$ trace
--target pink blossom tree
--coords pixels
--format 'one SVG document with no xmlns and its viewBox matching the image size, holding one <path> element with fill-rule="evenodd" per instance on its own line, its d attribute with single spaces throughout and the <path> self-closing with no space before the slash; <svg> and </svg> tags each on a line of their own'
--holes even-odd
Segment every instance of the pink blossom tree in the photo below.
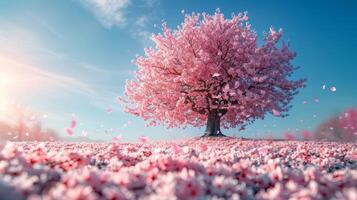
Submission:
<svg viewBox="0 0 357 200">
<path fill-rule="evenodd" d="M 320 140 L 337 141 L 352 142 L 356 142 L 357 140 L 357 108 L 349 108 L 344 111 L 338 115 L 334 115 L 331 117 L 323 121 L 317 128 L 313 136 L 313 139 Z"/>
<path fill-rule="evenodd" d="M 264 33 L 264 43 L 258 47 L 257 34 L 252 30 L 248 20 L 247 13 L 235 15 L 230 19 L 225 19 L 223 14 L 218 9 L 214 15 L 200 14 L 185 15 L 184 22 L 174 30 L 169 29 L 163 22 L 163 33 L 151 36 L 156 47 L 145 49 L 145 56 L 138 57 L 135 62 L 139 69 L 136 72 L 136 78 L 127 82 L 125 94 L 128 98 L 125 108 L 127 112 L 139 116 L 148 121 L 148 125 L 162 124 L 168 127 L 185 127 L 189 125 L 199 127 L 206 124 L 206 130 L 204 136 L 222 136 L 221 127 L 227 128 L 239 126 L 242 130 L 248 124 L 255 120 L 264 118 L 265 113 L 277 113 L 281 117 L 287 116 L 286 112 L 290 109 L 289 103 L 299 88 L 304 86 L 305 79 L 295 80 L 290 80 L 289 77 L 296 68 L 289 62 L 295 57 L 295 53 L 291 52 L 286 44 L 282 43 L 281 47 L 276 47 L 282 35 L 282 30 L 276 31 L 271 27 L 269 33 Z"/>
</svg>

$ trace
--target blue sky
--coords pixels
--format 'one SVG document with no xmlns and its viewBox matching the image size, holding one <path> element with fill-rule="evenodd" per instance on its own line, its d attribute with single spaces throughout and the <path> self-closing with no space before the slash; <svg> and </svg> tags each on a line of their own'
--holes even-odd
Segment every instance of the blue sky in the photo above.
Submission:
<svg viewBox="0 0 357 200">
<path fill-rule="evenodd" d="M 45 115 L 42 119 L 43 123 L 66 136 L 64 128 L 69 126 L 72 112 L 76 114 L 79 125 L 74 132 L 78 137 L 83 129 L 88 131 L 88 137 L 92 139 L 110 140 L 113 136 L 122 134 L 124 140 L 133 141 L 143 134 L 155 140 L 180 138 L 199 135 L 204 131 L 196 128 L 166 130 L 162 127 L 145 127 L 143 120 L 124 113 L 115 98 L 123 94 L 125 80 L 131 79 L 137 67 L 130 62 L 137 55 L 143 55 L 143 48 L 152 45 L 149 39 L 151 33 L 160 32 L 160 25 L 164 19 L 170 27 L 175 27 L 183 21 L 181 11 L 213 13 L 217 7 L 228 17 L 233 13 L 248 11 L 250 22 L 260 36 L 271 26 L 284 29 L 284 41 L 290 41 L 292 49 L 298 53 L 293 65 L 302 66 L 293 77 L 308 77 L 307 87 L 293 100 L 289 118 L 280 119 L 268 115 L 265 120 L 258 121 L 241 132 L 237 129 L 223 130 L 226 134 L 247 137 L 280 137 L 286 130 L 297 131 L 304 129 L 313 130 L 323 119 L 348 107 L 357 106 L 356 78 L 357 68 L 355 59 L 357 55 L 357 5 L 356 1 L 201 1 L 117 0 L 29 1 L 6 1 L 0 1 L 0 80 L 0 107 L 14 102 L 26 105 L 32 109 Z M 329 91 L 330 86 L 335 86 L 338 90 L 334 93 Z M 111 106 L 113 111 L 110 115 L 104 111 Z M 319 99 L 319 104 L 312 101 L 315 97 Z M 327 90 L 320 89 L 325 83 Z"/>
</svg>

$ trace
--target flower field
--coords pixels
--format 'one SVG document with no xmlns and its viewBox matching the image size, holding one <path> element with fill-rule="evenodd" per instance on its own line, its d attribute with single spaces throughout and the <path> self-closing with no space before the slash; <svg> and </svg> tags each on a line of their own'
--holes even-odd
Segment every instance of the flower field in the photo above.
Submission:
<svg viewBox="0 0 357 200">
<path fill-rule="evenodd" d="M 146 141 L 135 143 L 74 143 L 52 142 L 8 142 L 0 152 L 0 193 L 1 199 L 77 199 L 191 199 L 357 199 L 357 145 L 353 143 L 256 140 L 248 140 L 228 138 L 221 138 L 193 139 L 174 142 L 164 142 L 150 143 Z"/>
</svg>

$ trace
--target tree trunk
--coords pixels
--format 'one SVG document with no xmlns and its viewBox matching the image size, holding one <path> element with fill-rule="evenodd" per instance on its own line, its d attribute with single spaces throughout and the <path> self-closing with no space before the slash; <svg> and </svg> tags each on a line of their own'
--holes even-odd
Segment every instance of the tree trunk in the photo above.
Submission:
<svg viewBox="0 0 357 200">
<path fill-rule="evenodd" d="M 206 128 L 204 135 L 201 137 L 221 137 L 226 135 L 223 135 L 220 129 L 220 120 L 221 116 L 220 116 L 218 111 L 217 110 L 213 110 L 209 112 L 207 121 Z"/>
</svg>

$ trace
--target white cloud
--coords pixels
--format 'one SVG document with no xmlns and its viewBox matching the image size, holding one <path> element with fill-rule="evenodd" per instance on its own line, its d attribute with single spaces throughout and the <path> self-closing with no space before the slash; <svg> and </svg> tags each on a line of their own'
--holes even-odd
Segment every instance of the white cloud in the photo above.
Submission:
<svg viewBox="0 0 357 200">
<path fill-rule="evenodd" d="M 111 75 L 109 76 L 117 75 L 121 73 L 121 71 L 119 71 L 109 70 L 105 68 L 96 66 L 94 65 L 82 62 L 76 62 L 75 64 L 77 65 L 85 71 L 82 72 L 88 72 L 92 74 L 95 73 L 95 74 L 108 75 L 106 76 Z"/>
<path fill-rule="evenodd" d="M 92 12 L 96 15 L 97 18 L 105 27 L 110 28 L 114 26 L 120 26 L 124 24 L 125 22 L 125 8 L 130 4 L 130 0 L 81 0 L 79 1 Z"/>
<path fill-rule="evenodd" d="M 136 24 L 141 27 L 143 27 L 147 24 L 149 20 L 147 16 L 143 15 L 145 16 L 141 16 L 136 20 Z"/>
<path fill-rule="evenodd" d="M 64 36 L 57 30 L 55 26 L 48 22 L 48 19 L 42 17 L 36 16 L 38 15 L 28 13 L 27 15 L 38 24 L 42 27 L 41 28 L 45 29 L 45 30 L 59 39 L 64 39 Z"/>
</svg>

